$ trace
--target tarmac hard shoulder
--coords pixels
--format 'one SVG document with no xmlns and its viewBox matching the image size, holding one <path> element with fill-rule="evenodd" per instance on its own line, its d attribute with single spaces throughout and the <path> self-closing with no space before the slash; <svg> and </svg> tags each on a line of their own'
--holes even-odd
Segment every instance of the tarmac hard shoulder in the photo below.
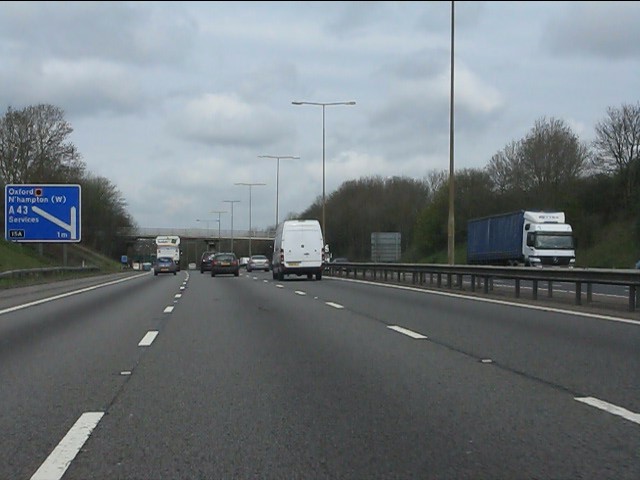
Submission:
<svg viewBox="0 0 640 480">
<path fill-rule="evenodd" d="M 141 273 L 134 271 L 124 271 L 120 273 L 92 275 L 78 278 L 56 281 L 49 281 L 28 285 L 4 288 L 0 288 L 0 311 L 4 309 L 58 295 L 85 288 Z"/>
</svg>

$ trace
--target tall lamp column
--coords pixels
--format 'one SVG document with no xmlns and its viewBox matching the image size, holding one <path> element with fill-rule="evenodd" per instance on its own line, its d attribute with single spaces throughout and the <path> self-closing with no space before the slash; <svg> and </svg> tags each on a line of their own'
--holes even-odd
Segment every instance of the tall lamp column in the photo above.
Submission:
<svg viewBox="0 0 640 480">
<path fill-rule="evenodd" d="M 356 101 L 338 102 L 317 102 L 297 101 L 293 101 L 292 105 L 313 105 L 322 107 L 322 180 L 322 229 L 325 242 L 327 242 L 325 207 L 326 209 L 325 181 L 325 107 L 328 106 L 347 105 L 351 106 L 356 104 Z"/>
<path fill-rule="evenodd" d="M 221 214 L 224 213 L 228 213 L 225 211 L 214 210 L 209 213 L 217 213 L 218 215 L 218 220 L 217 220 L 219 228 L 218 229 L 218 243 L 217 247 L 218 251 L 220 251 L 221 237 Z"/>
<path fill-rule="evenodd" d="M 258 158 L 268 158 L 277 159 L 277 164 L 276 187 L 276 208 L 275 227 L 277 228 L 279 221 L 278 209 L 279 207 L 279 192 L 278 194 L 279 186 L 279 171 L 280 159 L 298 159 L 301 157 L 295 156 L 285 156 L 263 155 L 259 155 Z"/>
<path fill-rule="evenodd" d="M 252 186 L 263 186 L 267 184 L 261 183 L 249 183 L 239 182 L 234 185 L 245 186 L 249 186 L 249 257 L 253 256 L 252 255 L 252 233 L 251 216 L 252 194 Z"/>
<path fill-rule="evenodd" d="M 234 203 L 238 203 L 241 201 L 239 200 L 225 200 L 222 202 L 226 203 L 230 203 L 231 205 L 231 252 L 234 252 L 234 231 L 233 220 L 234 216 L 233 211 L 233 207 Z"/>
</svg>

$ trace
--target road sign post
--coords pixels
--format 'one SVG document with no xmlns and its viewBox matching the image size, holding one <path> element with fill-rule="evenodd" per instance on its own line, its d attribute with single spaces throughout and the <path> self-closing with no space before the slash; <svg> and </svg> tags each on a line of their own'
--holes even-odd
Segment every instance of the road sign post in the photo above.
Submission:
<svg viewBox="0 0 640 480">
<path fill-rule="evenodd" d="M 15 242 L 36 242 L 69 243 L 81 241 L 81 186 L 64 184 L 25 184 L 19 185 L 11 184 L 5 186 L 5 240 Z"/>
</svg>

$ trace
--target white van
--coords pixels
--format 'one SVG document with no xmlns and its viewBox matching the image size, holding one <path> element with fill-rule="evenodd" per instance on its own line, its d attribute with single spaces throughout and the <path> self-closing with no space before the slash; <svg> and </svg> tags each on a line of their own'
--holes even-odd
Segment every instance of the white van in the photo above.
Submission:
<svg viewBox="0 0 640 480">
<path fill-rule="evenodd" d="M 317 280 L 321 280 L 322 276 L 324 256 L 324 244 L 321 226 L 317 220 L 287 220 L 279 224 L 276 231 L 272 261 L 272 271 L 273 279 L 283 280 L 285 275 L 295 274 L 299 276 L 305 275 L 311 280 L 314 274 Z"/>
</svg>

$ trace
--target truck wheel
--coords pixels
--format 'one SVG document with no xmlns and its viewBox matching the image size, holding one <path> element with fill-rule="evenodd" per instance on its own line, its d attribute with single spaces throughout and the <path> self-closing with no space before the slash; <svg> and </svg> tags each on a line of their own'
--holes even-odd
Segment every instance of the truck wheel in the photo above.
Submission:
<svg viewBox="0 0 640 480">
<path fill-rule="evenodd" d="M 322 279 L 322 272 L 317 272 L 316 275 L 316 280 L 319 281 Z"/>
</svg>

